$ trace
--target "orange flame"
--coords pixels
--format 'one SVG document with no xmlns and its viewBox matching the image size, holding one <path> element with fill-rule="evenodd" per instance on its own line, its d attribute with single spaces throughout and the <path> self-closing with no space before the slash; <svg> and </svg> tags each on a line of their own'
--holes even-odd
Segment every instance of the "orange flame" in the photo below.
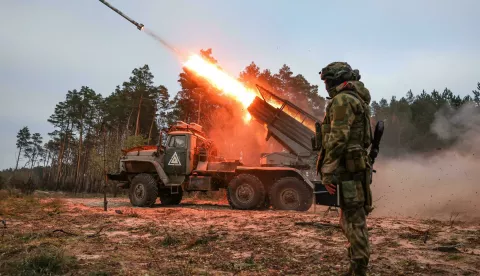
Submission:
<svg viewBox="0 0 480 276">
<path fill-rule="evenodd" d="M 210 84 L 218 89 L 228 96 L 231 97 L 242 104 L 245 109 L 252 103 L 257 95 L 257 93 L 253 90 L 246 88 L 243 84 L 220 69 L 215 65 L 196 54 L 190 56 L 184 64 L 184 66 L 193 71 L 200 76 L 206 79 Z M 304 124 L 313 131 L 315 130 L 312 123 L 305 122 L 304 116 L 297 111 L 284 107 L 283 111 L 301 123 Z M 283 103 L 274 99 L 270 99 L 266 101 L 275 108 L 281 108 Z M 247 124 L 252 118 L 251 114 L 246 110 L 243 118 Z"/>
<path fill-rule="evenodd" d="M 257 95 L 255 91 L 247 88 L 237 80 L 224 72 L 215 65 L 205 60 L 198 55 L 191 55 L 188 60 L 184 64 L 184 66 L 193 71 L 210 82 L 213 86 L 221 91 L 226 95 L 231 97 L 242 104 L 245 109 L 251 104 Z M 247 110 L 244 119 L 247 122 L 251 120 L 251 116 Z"/>
</svg>

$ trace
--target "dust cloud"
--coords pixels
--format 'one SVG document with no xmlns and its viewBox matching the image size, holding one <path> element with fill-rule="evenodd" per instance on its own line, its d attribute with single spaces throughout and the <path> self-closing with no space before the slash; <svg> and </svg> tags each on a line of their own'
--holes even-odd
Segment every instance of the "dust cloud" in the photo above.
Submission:
<svg viewBox="0 0 480 276">
<path fill-rule="evenodd" d="M 377 172 L 373 177 L 374 204 L 376 208 L 371 215 L 378 216 L 407 216 L 445 220 L 455 216 L 463 220 L 480 219 L 480 115 L 477 108 L 473 105 L 465 105 L 457 111 L 446 107 L 437 112 L 434 121 L 431 126 L 431 131 L 437 135 L 440 139 L 451 142 L 452 146 L 447 149 L 438 149 L 435 153 L 428 156 L 422 155 L 409 155 L 396 159 L 377 159 L 375 166 Z"/>
</svg>

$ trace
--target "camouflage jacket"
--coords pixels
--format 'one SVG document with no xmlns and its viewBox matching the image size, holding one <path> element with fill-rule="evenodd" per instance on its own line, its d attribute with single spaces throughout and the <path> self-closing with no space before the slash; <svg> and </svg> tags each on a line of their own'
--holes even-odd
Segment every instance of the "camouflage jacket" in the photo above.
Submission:
<svg viewBox="0 0 480 276">
<path fill-rule="evenodd" d="M 354 147 L 367 149 L 371 143 L 370 112 L 369 105 L 371 100 L 369 90 L 365 88 L 363 83 L 359 81 L 349 81 L 341 84 L 334 89 L 331 102 L 327 105 L 325 117 L 322 123 L 322 138 L 324 150 L 323 161 L 321 165 L 321 174 L 333 174 L 339 166 L 343 166 L 342 160 L 348 148 Z"/>
</svg>

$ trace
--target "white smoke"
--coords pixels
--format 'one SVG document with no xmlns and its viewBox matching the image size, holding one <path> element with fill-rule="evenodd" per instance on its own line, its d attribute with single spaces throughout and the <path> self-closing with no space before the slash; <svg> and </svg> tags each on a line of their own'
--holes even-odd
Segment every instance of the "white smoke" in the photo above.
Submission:
<svg viewBox="0 0 480 276">
<path fill-rule="evenodd" d="M 449 106 L 447 106 L 439 110 L 435 115 L 435 120 L 431 127 L 432 132 L 436 134 L 440 139 L 447 140 L 452 140 L 456 141 L 454 149 L 458 151 L 465 152 L 478 153 L 480 148 L 480 113 L 479 111 L 480 107 L 475 106 L 472 102 L 468 104 L 464 104 L 459 110 L 455 110 Z"/>
<path fill-rule="evenodd" d="M 375 165 L 375 169 L 379 172 L 374 175 L 373 183 L 374 203 L 376 207 L 372 215 L 408 216 L 438 219 L 448 219 L 453 215 L 459 214 L 458 219 L 480 219 L 480 115 L 479 108 L 470 103 L 457 110 L 447 107 L 441 109 L 435 116 L 435 120 L 431 126 L 431 130 L 441 139 L 453 143 L 453 146 L 448 149 L 440 149 L 428 156 L 422 155 L 408 155 L 397 159 L 383 160 L 379 158 Z"/>
</svg>

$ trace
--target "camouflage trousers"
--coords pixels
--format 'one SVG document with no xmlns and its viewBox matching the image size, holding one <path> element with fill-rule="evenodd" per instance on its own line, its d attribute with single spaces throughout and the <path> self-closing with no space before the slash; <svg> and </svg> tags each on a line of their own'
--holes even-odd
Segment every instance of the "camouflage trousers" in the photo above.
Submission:
<svg viewBox="0 0 480 276">
<path fill-rule="evenodd" d="M 364 208 L 360 207 L 361 208 L 342 208 L 340 218 L 340 226 L 349 243 L 348 254 L 350 261 L 350 267 L 356 275 L 366 275 L 366 272 L 369 261 L 370 253 L 369 236 L 366 221 L 366 216 Z"/>
</svg>

